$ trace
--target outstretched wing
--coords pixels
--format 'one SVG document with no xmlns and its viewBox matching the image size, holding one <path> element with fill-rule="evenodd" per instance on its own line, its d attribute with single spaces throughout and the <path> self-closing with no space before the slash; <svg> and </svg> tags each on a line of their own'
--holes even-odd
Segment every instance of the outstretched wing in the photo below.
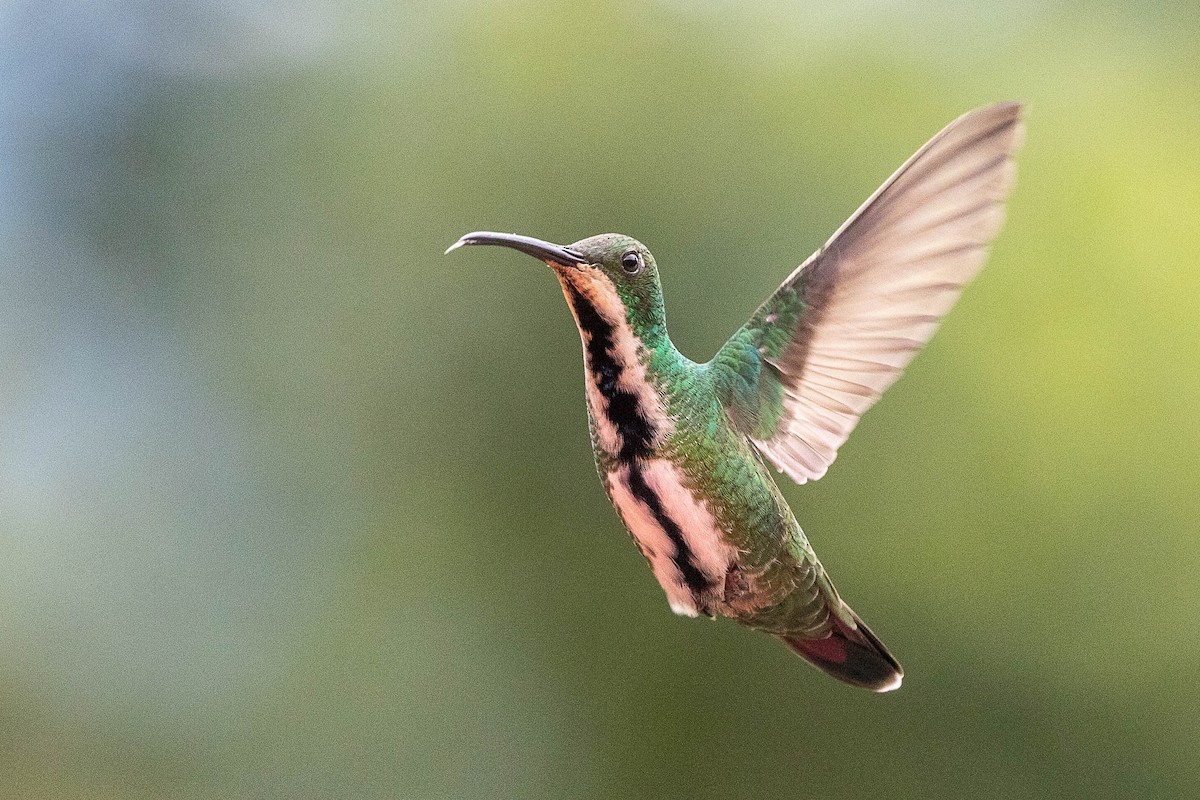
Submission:
<svg viewBox="0 0 1200 800">
<path fill-rule="evenodd" d="M 731 419 L 780 470 L 801 483 L 822 477 L 860 417 L 900 375 L 983 264 L 987 246 L 1003 222 L 1003 204 L 1016 176 L 1012 154 L 1021 142 L 1021 105 L 1004 103 L 972 111 L 951 123 L 901 166 L 815 254 L 796 270 L 723 347 L 711 363 L 721 374 L 722 399 Z"/>
</svg>

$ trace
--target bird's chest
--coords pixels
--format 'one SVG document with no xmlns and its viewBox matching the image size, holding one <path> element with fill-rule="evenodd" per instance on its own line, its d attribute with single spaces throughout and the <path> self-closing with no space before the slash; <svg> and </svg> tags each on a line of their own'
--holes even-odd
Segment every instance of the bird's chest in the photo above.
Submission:
<svg viewBox="0 0 1200 800">
<path fill-rule="evenodd" d="M 666 459 L 649 459 L 617 464 L 604 477 L 607 491 L 622 520 L 666 593 L 672 610 L 683 615 L 712 614 L 725 597 L 726 582 L 735 570 L 737 553 L 715 518 L 708 502 L 693 492 L 681 467 Z"/>
<path fill-rule="evenodd" d="M 593 445 L 598 460 L 603 466 L 613 462 L 651 457 L 675 427 L 666 406 L 664 393 L 645 365 L 646 353 L 626 330 L 617 329 L 605 340 L 603 349 L 596 347 L 597 338 L 588 339 L 585 355 L 585 391 Z"/>
<path fill-rule="evenodd" d="M 585 353 L 585 388 L 592 441 L 598 468 L 611 500 L 666 593 L 673 611 L 683 615 L 714 614 L 725 598 L 725 585 L 737 554 L 711 513 L 708 502 L 696 494 L 682 467 L 665 456 L 663 448 L 677 428 L 669 405 L 670 377 L 650 371 L 652 354 L 625 324 L 594 323 L 581 328 Z"/>
</svg>

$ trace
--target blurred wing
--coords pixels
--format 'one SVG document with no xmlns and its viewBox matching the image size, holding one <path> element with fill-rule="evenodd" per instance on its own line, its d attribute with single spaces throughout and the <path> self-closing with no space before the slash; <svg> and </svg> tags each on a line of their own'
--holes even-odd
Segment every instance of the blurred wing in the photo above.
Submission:
<svg viewBox="0 0 1200 800">
<path fill-rule="evenodd" d="M 952 122 L 899 168 L 812 257 L 796 270 L 725 345 L 711 363 L 722 375 L 723 400 L 730 418 L 778 468 L 800 483 L 822 477 L 860 417 L 900 375 L 986 260 L 986 248 L 1003 222 L 1003 204 L 1016 175 L 1012 154 L 1021 142 L 1021 105 L 1007 102 L 974 111 Z"/>
</svg>

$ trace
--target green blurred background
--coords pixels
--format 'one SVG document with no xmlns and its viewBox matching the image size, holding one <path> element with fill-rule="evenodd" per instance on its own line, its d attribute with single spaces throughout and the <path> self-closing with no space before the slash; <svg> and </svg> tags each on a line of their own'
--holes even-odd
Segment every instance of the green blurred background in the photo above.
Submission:
<svg viewBox="0 0 1200 800">
<path fill-rule="evenodd" d="M 1200 543 L 1200 303 L 1200 18 L 1191 4 L 696 2 L 197 3 L 18 3 L 0 3 L 0 796 L 28 798 L 877 798 L 1194 798 L 1200 783 Z M 516 231 L 564 242 L 611 230 L 636 235 L 659 258 L 675 343 L 700 361 L 911 152 L 958 113 L 1001 98 L 1027 101 L 1029 133 L 1008 220 L 988 266 L 909 373 L 868 416 L 820 483 L 783 488 L 842 591 L 906 665 L 904 689 L 878 697 L 831 682 L 771 640 L 723 623 L 676 619 L 596 482 L 586 431 L 578 337 L 550 272 L 510 252 L 441 252 L 471 229 Z"/>
</svg>

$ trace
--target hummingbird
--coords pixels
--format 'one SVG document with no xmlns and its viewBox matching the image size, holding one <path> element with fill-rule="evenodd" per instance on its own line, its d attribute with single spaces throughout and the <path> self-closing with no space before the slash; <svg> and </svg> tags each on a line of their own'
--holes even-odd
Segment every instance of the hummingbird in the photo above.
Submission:
<svg viewBox="0 0 1200 800">
<path fill-rule="evenodd" d="M 582 339 L 587 415 L 597 470 L 606 493 L 677 615 L 725 617 L 776 637 L 817 668 L 846 683 L 880 693 L 899 688 L 904 673 L 898 661 L 838 593 L 776 483 L 768 464 L 800 484 L 823 477 L 861 416 L 901 374 L 984 263 L 989 244 L 1003 223 L 1004 203 L 1016 177 L 1013 156 L 1024 133 L 1020 103 L 998 103 L 961 115 L 920 148 L 810 257 L 795 269 L 706 364 L 694 362 L 677 351 L 668 334 L 657 262 L 643 244 L 625 235 L 601 234 L 564 246 L 522 235 L 488 232 L 467 233 L 445 252 L 472 244 L 512 248 L 546 263 L 558 279 Z"/>
</svg>

